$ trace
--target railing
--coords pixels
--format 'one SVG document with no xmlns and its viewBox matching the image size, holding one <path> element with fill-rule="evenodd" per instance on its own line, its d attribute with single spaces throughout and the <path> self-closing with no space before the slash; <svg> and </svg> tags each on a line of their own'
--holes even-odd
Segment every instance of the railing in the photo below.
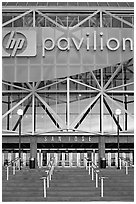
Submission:
<svg viewBox="0 0 136 204">
<path fill-rule="evenodd" d="M 6 174 L 6 179 L 9 180 L 9 167 L 12 166 L 13 167 L 12 170 L 14 176 L 16 172 L 16 164 L 19 160 L 19 171 L 20 169 L 20 158 L 18 157 L 16 158 L 15 159 L 8 162 L 7 163 L 5 166 L 6 166 L 6 171 L 7 169 Z"/>
<path fill-rule="evenodd" d="M 91 170 L 89 169 L 92 169 L 92 180 L 94 180 L 94 173 L 95 175 L 95 187 L 98 188 L 99 186 L 99 179 L 100 181 L 100 194 L 102 198 L 104 195 L 104 179 L 105 179 L 109 178 L 101 175 L 100 176 L 101 172 L 98 166 L 90 160 L 86 158 L 85 158 L 89 164 L 89 167 L 88 172 L 90 176 L 90 172 Z M 87 164 L 86 166 L 86 171 L 87 169 Z"/>
<path fill-rule="evenodd" d="M 120 171 L 122 169 L 122 165 L 121 164 L 123 160 L 125 163 L 125 172 L 127 176 L 128 173 L 128 167 L 131 165 L 132 166 L 133 166 L 133 162 L 130 160 L 123 157 L 121 157 L 119 158 L 120 164 Z M 130 165 L 129 165 L 129 164 L 130 164 Z"/>
<path fill-rule="evenodd" d="M 47 166 L 49 168 L 44 172 L 46 172 L 46 176 L 41 178 L 43 181 L 44 186 L 43 187 L 43 193 L 45 199 L 47 195 L 47 188 L 49 188 L 51 179 L 52 179 L 52 177 L 54 169 L 54 164 L 55 158 L 52 158 L 49 162 Z"/>
</svg>

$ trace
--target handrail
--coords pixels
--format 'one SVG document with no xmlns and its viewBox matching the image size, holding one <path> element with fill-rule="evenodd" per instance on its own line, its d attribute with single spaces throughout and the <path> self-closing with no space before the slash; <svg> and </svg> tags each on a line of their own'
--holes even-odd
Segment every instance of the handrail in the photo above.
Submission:
<svg viewBox="0 0 136 204">
<path fill-rule="evenodd" d="M 125 161 L 125 169 L 126 171 L 125 172 L 127 176 L 128 172 L 128 163 L 132 165 L 133 164 L 131 160 L 127 158 L 121 157 L 119 158 L 120 162 L 120 171 L 122 167 L 121 165 L 121 161 Z"/>
<path fill-rule="evenodd" d="M 42 177 L 41 179 L 43 180 L 44 184 L 44 189 L 43 190 L 44 194 L 44 198 L 46 198 L 47 195 L 46 190 L 47 192 L 47 188 L 49 188 L 49 183 L 52 177 L 52 176 L 54 169 L 54 165 L 55 157 L 53 157 L 53 159 L 52 157 L 50 161 L 49 161 L 47 166 L 49 169 L 44 172 L 46 172 L 46 176 Z"/>
<path fill-rule="evenodd" d="M 15 165 L 18 160 L 20 160 L 20 158 L 18 157 L 14 159 L 6 163 L 8 164 L 6 164 L 7 169 L 7 173 L 6 177 L 8 181 L 9 179 L 9 167 L 12 166 L 13 163 L 13 175 L 15 175 L 16 170 L 15 172 L 16 168 L 15 169 L 16 165 Z M 20 163 L 20 162 L 19 161 L 19 163 Z"/>
<path fill-rule="evenodd" d="M 107 179 L 108 177 L 100 175 L 101 173 L 100 169 L 99 168 L 94 162 L 89 159 L 85 157 L 85 158 L 89 163 L 89 176 L 90 174 L 90 168 L 92 168 L 92 180 L 94 180 L 94 172 L 96 174 L 95 179 L 96 177 L 95 184 L 96 188 L 98 188 L 98 183 L 99 185 L 98 178 L 101 182 L 100 188 L 101 194 L 100 194 L 102 198 L 104 195 L 104 179 Z M 91 167 L 90 165 L 91 163 Z"/>
</svg>

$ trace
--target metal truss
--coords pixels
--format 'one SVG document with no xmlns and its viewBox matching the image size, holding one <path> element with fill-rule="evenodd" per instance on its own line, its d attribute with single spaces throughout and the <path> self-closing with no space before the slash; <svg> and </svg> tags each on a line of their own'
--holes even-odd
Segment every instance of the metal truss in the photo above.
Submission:
<svg viewBox="0 0 136 204">
<path fill-rule="evenodd" d="M 134 91 L 132 90 L 117 90 L 115 89 L 121 88 L 130 87 L 128 86 L 135 84 L 132 82 L 120 85 L 115 87 L 109 88 L 107 88 L 108 86 L 118 74 L 123 64 L 120 63 L 115 71 L 109 79 L 105 85 L 103 85 L 103 69 L 101 69 L 101 84 L 100 84 L 92 70 L 91 72 L 90 72 L 95 82 L 98 86 L 98 88 L 95 87 L 73 79 L 69 77 L 52 82 L 51 84 L 45 85 L 43 84 L 41 88 L 40 82 L 34 83 L 33 81 L 33 84 L 27 83 L 28 88 L 30 89 L 25 90 L 25 95 L 27 92 L 27 95 L 13 106 L 10 110 L 3 114 L 2 118 L 5 118 L 7 116 L 21 104 L 29 98 L 31 98 L 26 106 L 25 105 L 23 116 L 25 115 L 31 103 L 32 103 L 32 134 L 35 134 L 35 122 L 34 117 L 35 119 L 35 114 L 34 107 L 36 106 L 35 102 L 35 98 L 37 98 L 41 105 L 41 106 L 46 112 L 55 125 L 59 130 L 63 130 L 67 129 L 67 131 L 72 130 L 70 129 L 74 130 L 78 129 L 87 116 L 91 111 L 97 102 L 100 100 L 101 112 L 100 111 L 101 124 L 102 122 L 101 127 L 103 127 L 103 115 L 104 117 L 103 106 L 105 105 L 114 122 L 117 124 L 117 121 L 114 115 L 114 113 L 108 104 L 109 100 L 122 110 L 122 112 L 127 114 L 128 115 L 132 118 L 133 118 L 133 114 L 131 113 L 121 105 L 120 106 L 120 101 L 115 98 L 112 97 L 112 94 L 116 94 L 117 92 L 120 94 L 127 94 L 134 95 Z M 92 94 L 95 93 L 95 97 L 93 99 L 88 105 L 77 117 L 71 124 L 70 121 L 70 95 L 73 91 L 74 90 L 70 90 L 70 85 L 71 81 L 73 84 L 73 82 L 77 84 L 87 88 L 88 89 L 83 92 L 88 94 L 88 93 Z M 66 89 L 67 90 L 58 90 L 59 94 L 64 93 L 65 93 L 67 98 L 66 112 L 66 116 L 67 118 L 65 123 L 59 116 L 51 107 L 39 94 L 44 93 L 45 95 L 51 93 L 51 92 L 48 88 L 65 82 L 67 84 Z M 3 82 L 5 83 L 3 84 L 10 86 L 10 84 L 12 88 L 17 88 L 21 90 L 22 88 L 22 93 L 24 93 L 24 87 L 15 86 L 12 84 Z M 10 94 L 19 94 L 18 90 L 9 91 Z M 13 129 L 13 131 L 15 131 L 19 123 L 20 119 L 19 118 Z M 75 90 L 74 94 L 75 93 L 82 93 L 82 89 L 78 90 Z M 58 91 L 54 89 L 54 94 Z M 122 130 L 123 129 L 119 126 L 120 130 Z M 107 97 L 108 101 L 105 101 Z M 102 132 L 103 128 L 102 128 L 100 132 Z M 5 90 L 3 92 L 5 95 Z M 8 89 L 7 91 L 6 93 L 8 93 Z"/>
<path fill-rule="evenodd" d="M 15 17 L 14 17 L 8 21 L 3 23 L 2 26 L 3 27 L 4 27 L 14 22 L 19 19 L 24 17 L 31 13 L 32 15 L 32 27 L 36 27 L 36 13 L 38 13 L 43 19 L 43 16 L 45 20 L 47 20 L 53 25 L 57 27 L 61 30 L 64 31 L 68 27 L 68 23 L 65 24 L 67 25 L 62 24 L 62 22 L 61 21 L 57 22 L 51 18 L 49 13 L 45 13 L 47 11 L 44 11 L 44 14 L 39 8 L 36 8 L 34 7 L 22 13 Z M 73 27 L 71 22 L 71 27 L 68 28 L 72 31 L 81 26 L 86 22 L 91 19 L 91 21 L 95 24 L 94 20 L 93 22 L 93 17 L 98 15 L 99 13 L 99 17 L 97 21 L 99 21 L 99 25 L 98 23 L 97 26 L 94 25 L 94 27 L 99 27 L 103 27 L 103 20 L 104 22 L 103 15 L 104 13 L 110 16 L 111 17 L 116 19 L 123 23 L 124 23 L 132 28 L 134 27 L 133 24 L 121 18 L 117 15 L 114 12 L 114 14 L 109 11 L 108 10 L 110 9 L 105 10 L 101 8 L 101 9 L 96 8 L 98 9 L 94 11 L 89 10 L 89 12 L 92 14 L 88 14 L 88 16 L 84 19 L 79 22 L 75 25 L 73 25 Z M 69 15 L 66 13 L 64 13 L 65 16 Z M 79 16 L 82 15 L 81 13 Z M 3 11 L 6 12 L 6 10 Z M 54 16 L 56 15 L 55 13 Z"/>
</svg>

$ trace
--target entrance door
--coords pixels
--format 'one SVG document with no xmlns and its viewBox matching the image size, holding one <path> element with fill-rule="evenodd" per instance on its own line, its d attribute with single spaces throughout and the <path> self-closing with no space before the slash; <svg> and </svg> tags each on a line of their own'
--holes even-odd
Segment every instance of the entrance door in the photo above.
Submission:
<svg viewBox="0 0 136 204">
<path fill-rule="evenodd" d="M 65 167 L 71 166 L 70 165 L 70 154 L 68 153 L 63 153 L 63 162 L 65 163 L 63 163 Z"/>
<path fill-rule="evenodd" d="M 68 153 L 59 153 L 55 154 L 57 155 L 57 166 L 63 167 L 67 167 L 70 166 L 70 154 Z"/>
<path fill-rule="evenodd" d="M 70 153 L 72 154 L 71 157 L 72 155 L 71 159 L 72 161 L 71 160 L 71 164 L 74 168 L 74 166 L 77 166 L 77 153 Z"/>
<path fill-rule="evenodd" d="M 61 152 L 56 154 L 57 156 L 57 166 L 61 166 L 60 167 L 64 164 L 63 163 L 62 155 L 63 153 L 62 154 Z"/>
<path fill-rule="evenodd" d="M 79 165 L 80 167 L 84 167 L 85 166 L 85 162 L 84 153 L 79 153 Z"/>
</svg>

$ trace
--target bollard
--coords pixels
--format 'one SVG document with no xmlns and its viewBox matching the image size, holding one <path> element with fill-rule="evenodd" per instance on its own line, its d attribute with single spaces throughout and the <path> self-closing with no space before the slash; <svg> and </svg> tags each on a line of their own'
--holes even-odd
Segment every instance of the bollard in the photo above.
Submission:
<svg viewBox="0 0 136 204">
<path fill-rule="evenodd" d="M 15 161 L 13 164 L 13 175 L 15 175 Z"/>
<path fill-rule="evenodd" d="M 92 180 L 94 180 L 94 175 L 93 164 L 92 165 Z"/>
<path fill-rule="evenodd" d="M 47 188 L 49 188 L 49 176 L 47 176 Z"/>
<path fill-rule="evenodd" d="M 44 197 L 46 197 L 46 178 L 44 178 Z"/>
<path fill-rule="evenodd" d="M 121 169 L 121 159 L 119 159 L 120 163 L 120 171 Z"/>
<path fill-rule="evenodd" d="M 101 177 L 101 197 L 103 197 L 103 177 Z"/>
<path fill-rule="evenodd" d="M 86 171 L 87 169 L 87 161 L 86 163 Z"/>
<path fill-rule="evenodd" d="M 9 178 L 9 166 L 7 166 L 7 181 Z"/>
<path fill-rule="evenodd" d="M 90 160 L 89 162 L 89 176 L 90 174 Z"/>
<path fill-rule="evenodd" d="M 128 173 L 128 165 L 126 161 L 126 176 Z"/>
<path fill-rule="evenodd" d="M 98 188 L 98 172 L 100 172 L 96 170 L 96 188 Z"/>
<path fill-rule="evenodd" d="M 44 196 L 45 199 L 46 197 L 46 177 L 42 177 L 41 179 L 43 180 L 44 186 L 43 192 Z"/>
<path fill-rule="evenodd" d="M 51 170 L 49 173 L 49 178 L 51 181 Z"/>
</svg>

